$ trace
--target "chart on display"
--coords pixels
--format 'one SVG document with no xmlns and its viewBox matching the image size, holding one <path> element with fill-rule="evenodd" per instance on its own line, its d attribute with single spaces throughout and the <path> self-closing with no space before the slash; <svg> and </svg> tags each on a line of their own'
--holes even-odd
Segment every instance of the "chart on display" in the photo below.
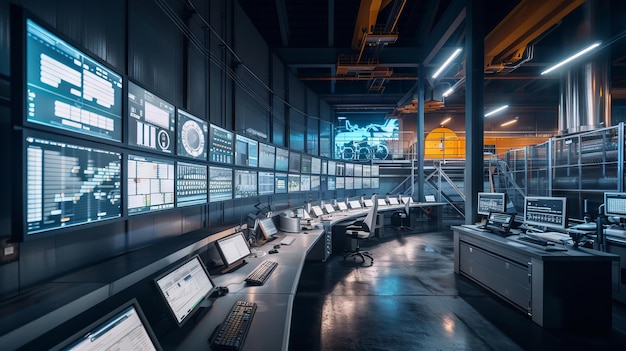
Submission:
<svg viewBox="0 0 626 351">
<path fill-rule="evenodd" d="M 311 183 L 310 187 L 311 191 L 319 191 L 321 186 L 321 180 L 320 176 L 311 176 Z"/>
<path fill-rule="evenodd" d="M 258 172 L 258 191 L 259 195 L 263 195 L 274 194 L 275 185 L 274 172 Z"/>
<path fill-rule="evenodd" d="M 275 165 L 275 153 L 276 149 L 274 146 L 262 143 L 259 143 L 259 167 L 262 168 L 274 169 Z"/>
<path fill-rule="evenodd" d="M 30 234 L 121 217 L 121 154 L 87 147 L 33 137 L 26 137 L 26 233 Z"/>
<path fill-rule="evenodd" d="M 175 109 L 173 105 L 158 97 L 152 93 L 129 81 L 128 86 L 128 141 L 129 145 L 169 154 L 173 154 L 174 150 L 175 134 Z"/>
<path fill-rule="evenodd" d="M 178 133 L 177 144 L 177 155 L 202 160 L 206 160 L 207 156 L 208 123 L 207 122 L 184 111 L 179 109 L 177 112 Z"/>
<path fill-rule="evenodd" d="M 128 214 L 130 215 L 173 208 L 174 204 L 175 183 L 174 166 L 174 161 L 144 156 L 128 155 L 128 187 L 127 198 Z"/>
<path fill-rule="evenodd" d="M 122 138 L 122 76 L 87 55 L 29 19 L 26 19 L 26 60 L 25 64 L 26 90 L 26 121 L 55 128 L 120 142 Z"/>
<path fill-rule="evenodd" d="M 327 190 L 336 190 L 336 178 L 333 176 L 329 176 L 327 179 Z"/>
<path fill-rule="evenodd" d="M 289 193 L 293 192 L 297 192 L 300 191 L 300 175 L 298 174 L 289 174 L 288 177 L 287 189 Z"/>
<path fill-rule="evenodd" d="M 284 194 L 288 192 L 288 175 L 285 173 L 275 173 L 275 185 L 274 192 L 277 194 Z"/>
<path fill-rule="evenodd" d="M 257 180 L 257 172 L 248 170 L 241 170 L 237 169 L 239 170 L 235 170 L 234 183 L 234 194 L 235 198 L 241 198 L 257 196 L 258 195 Z"/>
<path fill-rule="evenodd" d="M 259 159 L 259 145 L 258 141 L 249 138 L 238 134 L 236 134 L 235 159 L 235 164 L 242 166 L 257 167 Z"/>
<path fill-rule="evenodd" d="M 321 159 L 313 157 L 311 163 L 311 173 L 314 174 L 318 174 L 322 173 L 322 164 Z"/>
<path fill-rule="evenodd" d="M 176 207 L 197 205 L 207 203 L 208 177 L 207 167 L 208 166 L 181 162 L 177 162 L 176 183 Z"/>
<path fill-rule="evenodd" d="M 275 156 L 276 160 L 275 165 L 275 169 L 278 171 L 288 171 L 289 167 L 289 151 L 286 149 L 278 148 L 277 146 Z"/>
<path fill-rule="evenodd" d="M 214 166 L 209 166 L 209 202 L 214 202 L 227 200 L 231 200 L 233 197 L 233 170 L 229 168 L 218 167 Z"/>
<path fill-rule="evenodd" d="M 310 191 L 311 189 L 311 176 L 309 175 L 301 175 L 300 178 L 300 191 Z"/>
<path fill-rule="evenodd" d="M 234 151 L 234 133 L 232 132 L 214 125 L 210 123 L 209 138 L 209 161 L 218 163 L 231 164 L 233 163 Z"/>
<path fill-rule="evenodd" d="M 311 173 L 312 157 L 308 155 L 301 155 L 301 168 L 300 172 L 303 173 Z"/>
</svg>

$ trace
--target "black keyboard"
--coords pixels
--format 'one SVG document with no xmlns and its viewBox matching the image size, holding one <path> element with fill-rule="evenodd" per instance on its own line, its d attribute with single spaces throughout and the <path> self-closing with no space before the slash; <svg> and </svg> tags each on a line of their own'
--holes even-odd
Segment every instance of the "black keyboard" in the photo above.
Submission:
<svg viewBox="0 0 626 351">
<path fill-rule="evenodd" d="M 256 311 L 257 307 L 256 303 L 244 301 L 236 301 L 235 303 L 221 325 L 219 326 L 212 344 L 212 348 L 216 350 L 240 350 L 242 347 L 252 322 L 252 319 Z"/>
<path fill-rule="evenodd" d="M 517 240 L 526 242 L 537 245 L 543 246 L 554 245 L 551 243 L 547 240 L 540 238 L 533 237 L 529 236 L 520 236 Z"/>
<path fill-rule="evenodd" d="M 266 260 L 256 267 L 248 276 L 245 280 L 248 284 L 253 285 L 263 285 L 277 266 L 278 262 Z"/>
</svg>

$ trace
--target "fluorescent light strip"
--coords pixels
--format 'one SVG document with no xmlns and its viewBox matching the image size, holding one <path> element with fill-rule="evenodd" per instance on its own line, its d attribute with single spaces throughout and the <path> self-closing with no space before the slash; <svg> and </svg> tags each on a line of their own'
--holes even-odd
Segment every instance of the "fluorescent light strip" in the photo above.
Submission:
<svg viewBox="0 0 626 351">
<path fill-rule="evenodd" d="M 541 73 L 541 75 L 547 74 L 548 73 L 583 55 L 588 52 L 600 46 L 601 42 L 597 42 L 579 52 L 560 62 L 549 68 Z"/>
<path fill-rule="evenodd" d="M 454 52 L 444 63 L 435 73 L 432 77 L 433 79 L 437 77 L 438 75 L 442 73 L 445 68 L 461 53 L 462 49 L 459 48 L 454 51 Z"/>
<path fill-rule="evenodd" d="M 442 126 L 450 121 L 451 121 L 451 117 L 449 117 L 447 118 L 441 122 L 440 121 L 440 125 L 442 125 Z"/>
<path fill-rule="evenodd" d="M 512 119 L 514 120 L 511 120 L 507 122 L 501 124 L 501 127 L 503 127 L 513 124 L 517 122 L 517 119 Z"/>
<path fill-rule="evenodd" d="M 499 112 L 508 108 L 509 107 L 508 105 L 504 105 L 490 112 L 485 114 L 484 117 L 488 117 Z"/>
<path fill-rule="evenodd" d="M 442 97 L 447 97 L 453 93 L 454 92 L 454 88 L 451 88 L 449 89 L 442 94 L 444 96 Z"/>
</svg>

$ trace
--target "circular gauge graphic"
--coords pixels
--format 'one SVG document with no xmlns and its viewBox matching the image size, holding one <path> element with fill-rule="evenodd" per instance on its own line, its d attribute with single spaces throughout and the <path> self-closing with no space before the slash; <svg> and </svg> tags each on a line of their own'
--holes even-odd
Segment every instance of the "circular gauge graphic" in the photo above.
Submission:
<svg viewBox="0 0 626 351">
<path fill-rule="evenodd" d="M 204 151 L 205 143 L 205 139 L 202 128 L 199 124 L 191 120 L 187 120 L 183 125 L 181 131 L 181 138 L 182 144 L 185 150 L 190 156 L 197 157 L 202 155 Z"/>
<path fill-rule="evenodd" d="M 162 150 L 168 150 L 170 145 L 170 137 L 168 133 L 164 130 L 160 130 L 157 135 L 157 139 L 159 146 Z"/>
</svg>

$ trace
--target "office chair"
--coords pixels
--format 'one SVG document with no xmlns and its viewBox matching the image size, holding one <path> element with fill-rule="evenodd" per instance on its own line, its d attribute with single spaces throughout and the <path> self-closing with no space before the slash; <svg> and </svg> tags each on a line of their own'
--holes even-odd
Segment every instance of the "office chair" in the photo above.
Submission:
<svg viewBox="0 0 626 351">
<path fill-rule="evenodd" d="M 374 197 L 373 202 L 373 206 L 369 209 L 366 217 L 362 222 L 358 221 L 346 227 L 346 235 L 352 239 L 356 240 L 356 248 L 352 251 L 347 251 L 344 255 L 344 260 L 353 257 L 360 257 L 363 262 L 361 263 L 365 263 L 366 257 L 370 259 L 372 266 L 374 260 L 372 256 L 369 252 L 361 250 L 359 244 L 360 240 L 368 238 L 374 234 L 375 230 L 378 206 L 378 203 Z"/>
<path fill-rule="evenodd" d="M 396 230 L 411 231 L 410 222 L 411 222 L 410 217 L 410 209 L 411 197 L 407 197 L 405 202 L 403 210 L 397 211 L 392 215 L 392 219 L 396 219 L 398 225 L 395 228 Z M 407 225 L 404 224 L 409 224 Z"/>
</svg>

